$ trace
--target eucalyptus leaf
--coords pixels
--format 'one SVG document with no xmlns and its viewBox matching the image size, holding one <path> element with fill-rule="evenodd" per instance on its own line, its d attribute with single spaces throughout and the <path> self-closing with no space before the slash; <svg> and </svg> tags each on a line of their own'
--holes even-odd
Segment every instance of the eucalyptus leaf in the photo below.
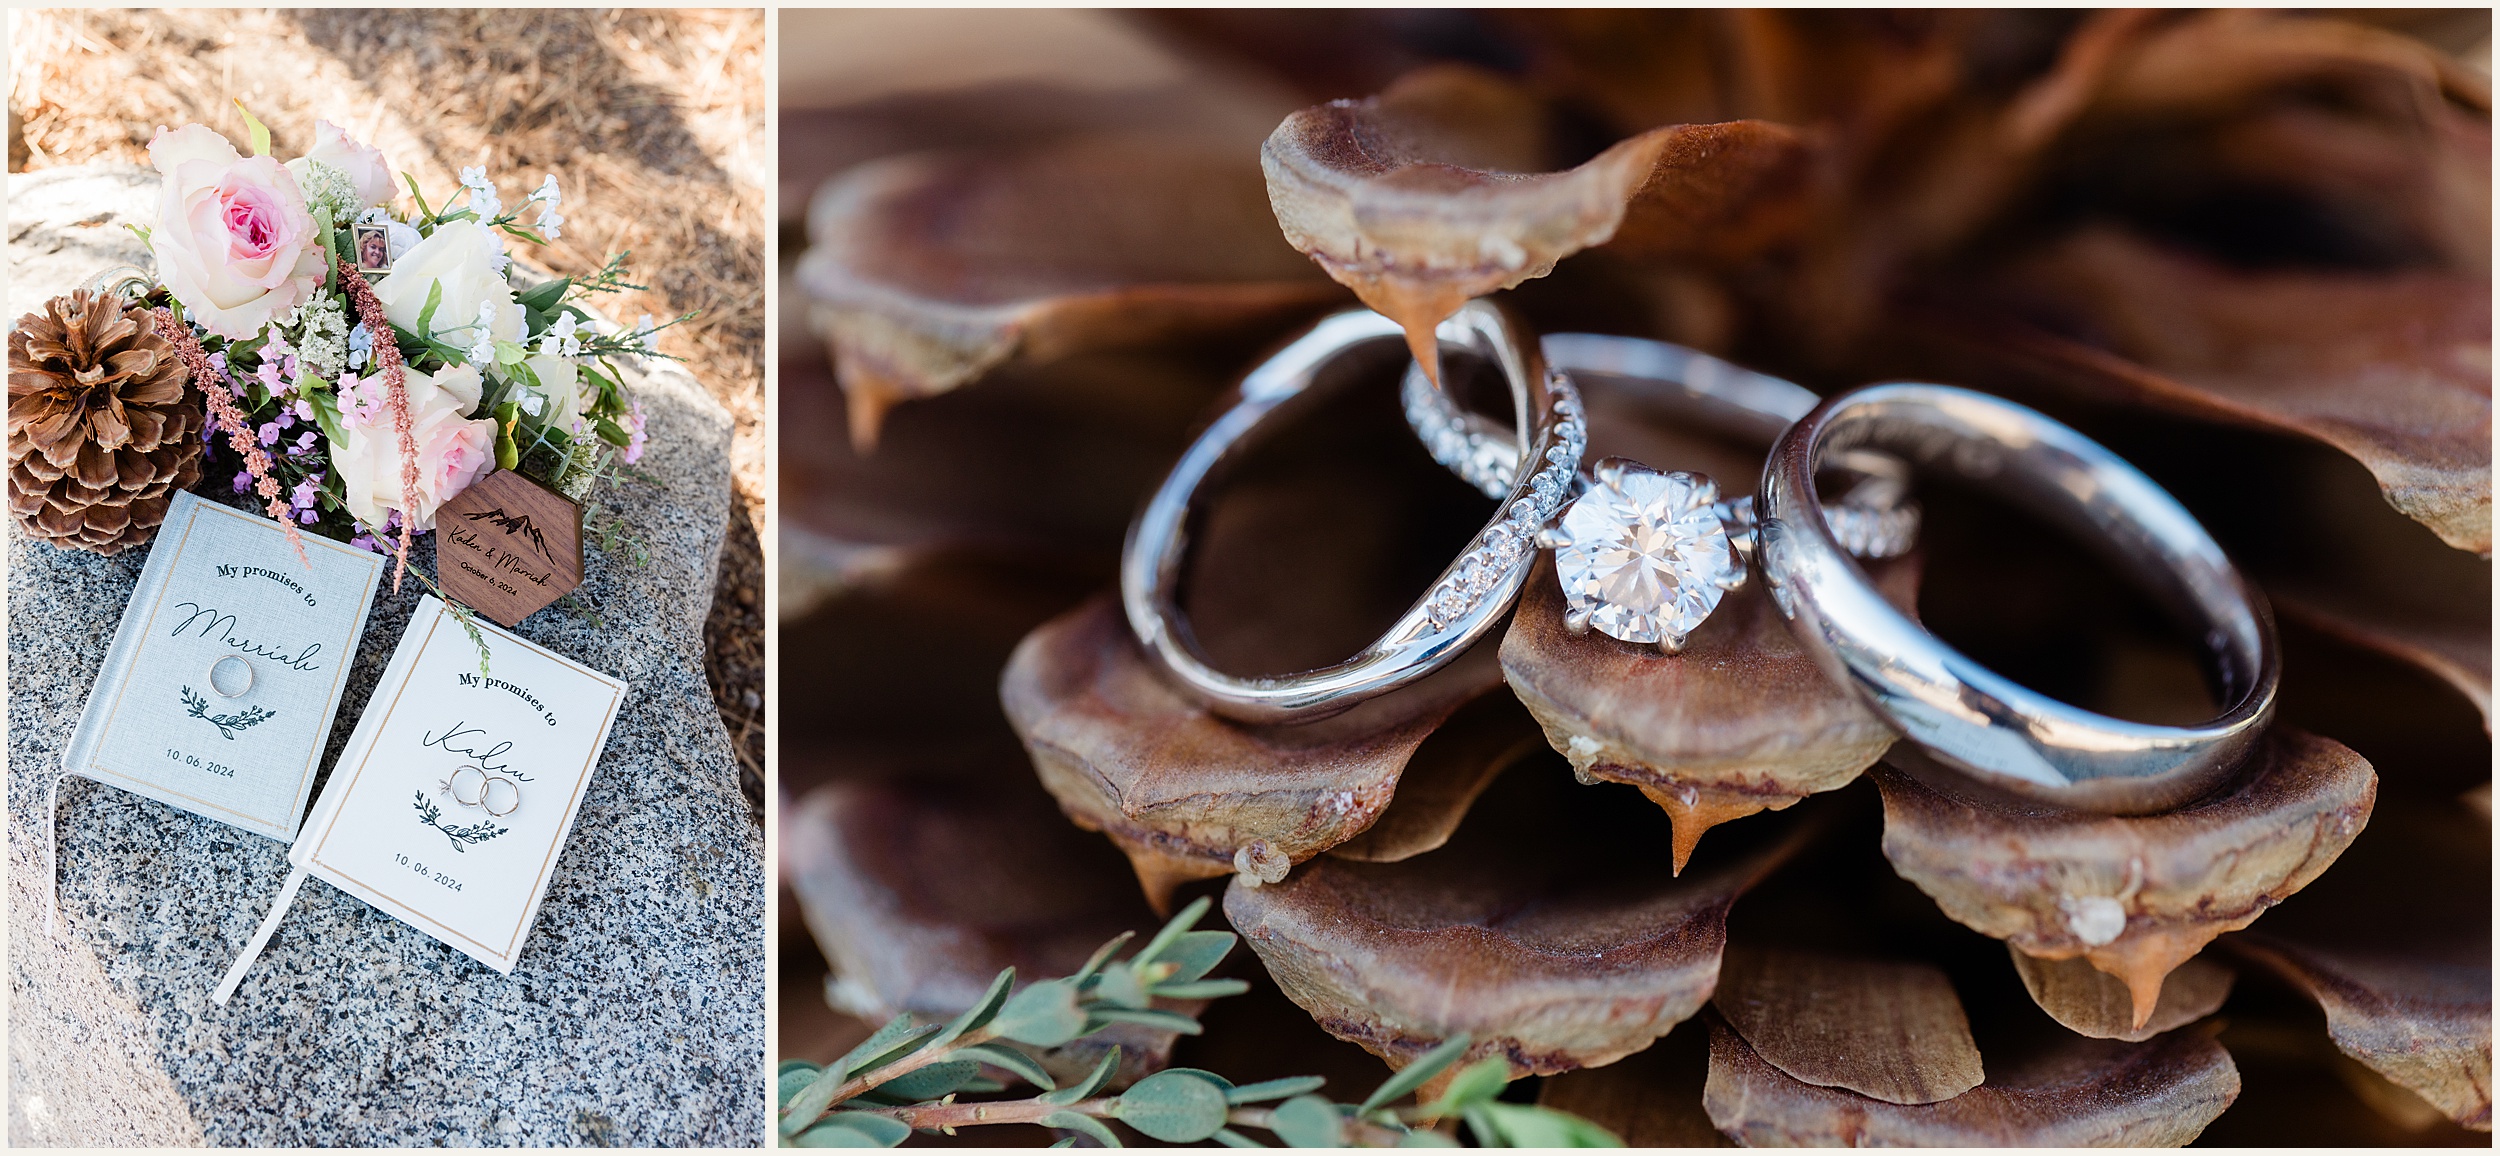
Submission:
<svg viewBox="0 0 2500 1156">
<path fill-rule="evenodd" d="M 1079 981 L 1089 979 L 1108 962 L 1116 951 L 1132 939 L 1135 933 L 1124 931 L 1097 949 L 1081 969 L 1070 978 Z"/>
<path fill-rule="evenodd" d="M 1471 1037 L 1462 1032 L 1430 1050 L 1392 1076 L 1363 1101 L 1356 1111 L 1356 1115 L 1366 1115 L 1376 1108 L 1410 1094 L 1463 1055 L 1471 1043 Z"/>
<path fill-rule="evenodd" d="M 825 1124 L 849 1129 L 864 1134 L 878 1147 L 896 1147 L 910 1136 L 912 1130 L 909 1125 L 890 1117 L 858 1112 L 843 1112 L 827 1117 Z"/>
<path fill-rule="evenodd" d="M 1165 1010 L 1095 1006 L 1087 1009 L 1093 1021 L 1103 1024 L 1123 1022 L 1140 1024 L 1157 1030 L 1170 1031 L 1184 1035 L 1198 1035 L 1203 1033 L 1203 1026 L 1191 1017 Z"/>
<path fill-rule="evenodd" d="M 1144 1008 L 1150 1006 L 1151 1001 L 1133 966 L 1123 962 L 1114 962 L 1102 968 L 1097 983 L 1091 991 L 1092 998 L 1123 1008 Z"/>
<path fill-rule="evenodd" d="M 1325 1085 L 1325 1078 L 1317 1075 L 1269 1080 L 1233 1088 L 1227 1092 L 1227 1102 L 1236 1105 L 1250 1104 L 1302 1095 L 1316 1091 Z"/>
<path fill-rule="evenodd" d="M 1045 1091 L 1052 1090 L 1056 1085 L 1045 1069 L 1033 1059 L 1009 1047 L 985 1044 L 961 1048 L 952 1053 L 959 1058 L 978 1061 L 1007 1071 Z"/>
<path fill-rule="evenodd" d="M 1155 961 L 1172 965 L 1174 970 L 1156 985 L 1159 990 L 1164 983 L 1179 983 L 1200 979 L 1222 961 L 1239 940 L 1237 936 L 1227 931 L 1191 931 L 1176 937 L 1158 953 Z"/>
<path fill-rule="evenodd" d="M 945 1060 L 922 1067 L 876 1085 L 875 1090 L 881 1095 L 913 1102 L 935 1100 L 961 1090 L 979 1075 L 979 1064 L 969 1060 Z"/>
<path fill-rule="evenodd" d="M 803 1090 L 817 1079 L 821 1071 L 817 1066 L 803 1061 L 791 1061 L 783 1064 L 777 1078 L 776 1104 L 787 1107 L 796 1094 Z"/>
<path fill-rule="evenodd" d="M 1317 1095 L 1304 1094 L 1293 1097 L 1270 1111 L 1270 1129 L 1289 1146 L 1313 1148 L 1340 1147 L 1344 1145 L 1345 1120 L 1338 1106 Z"/>
<path fill-rule="evenodd" d="M 1457 1115 L 1469 1106 L 1495 1100 L 1511 1080 L 1507 1062 L 1499 1057 L 1487 1057 L 1459 1071 L 1436 1101 L 1423 1110 L 1434 1117 Z"/>
<path fill-rule="evenodd" d="M 1075 1137 L 1064 1137 L 1047 1146 L 1052 1149 L 1073 1148 L 1075 1143 Z"/>
<path fill-rule="evenodd" d="M 1081 1132 L 1095 1140 L 1100 1145 L 1107 1148 L 1125 1147 L 1110 1128 L 1092 1117 L 1072 1110 L 1062 1109 L 1041 1118 L 1038 1122 L 1043 1126 Z"/>
<path fill-rule="evenodd" d="M 935 1027 L 916 1027 L 909 1014 L 901 1014 L 890 1020 L 864 1041 L 838 1060 L 828 1069 L 843 1078 L 896 1060 L 914 1050 Z"/>
<path fill-rule="evenodd" d="M 1115 1044 L 1110 1048 L 1084 1080 L 1037 1097 L 1043 1102 L 1060 1105 L 1074 1104 L 1094 1094 L 1108 1081 L 1117 1068 L 1121 1057 L 1121 1048 Z"/>
<path fill-rule="evenodd" d="M 1264 1148 L 1268 1146 L 1229 1128 L 1219 1128 L 1213 1137 L 1222 1146 L 1234 1148 Z"/>
<path fill-rule="evenodd" d="M 1455 1148 L 1463 1146 L 1456 1140 L 1432 1129 L 1415 1129 L 1408 1132 L 1401 1137 L 1397 1147 L 1404 1148 Z"/>
<path fill-rule="evenodd" d="M 1160 952 L 1195 924 L 1211 907 L 1211 900 L 1202 896 L 1177 912 L 1129 962 L 1133 967 L 1142 967 L 1158 959 Z"/>
<path fill-rule="evenodd" d="M 1539 1106 L 1490 1100 L 1467 1108 L 1465 1118 L 1478 1143 L 1484 1146 L 1554 1148 L 1624 1147 L 1623 1140 L 1592 1122 L 1571 1114 Z"/>
<path fill-rule="evenodd" d="M 1087 1016 L 1078 1005 L 1076 986 L 1068 980 L 1052 980 L 1033 984 L 1009 997 L 988 1027 L 996 1036 L 1045 1048 L 1060 1046 L 1084 1033 Z"/>
<path fill-rule="evenodd" d="M 1212 979 L 1175 983 L 1165 983 L 1154 985 L 1150 993 L 1159 998 L 1176 1000 L 1199 999 L 1211 999 L 1240 994 L 1249 990 L 1249 983 L 1236 979 Z"/>
<path fill-rule="evenodd" d="M 868 1134 L 845 1126 L 829 1124 L 819 1124 L 791 1139 L 791 1146 L 810 1148 L 876 1148 L 887 1147 Z"/>
<path fill-rule="evenodd" d="M 1226 1089 L 1196 1072 L 1166 1069 L 1140 1081 L 1115 1099 L 1116 1117 L 1147 1136 L 1170 1143 L 1194 1143 L 1212 1137 L 1227 1121 Z"/>
<path fill-rule="evenodd" d="M 930 1046 L 943 1046 L 988 1023 L 1005 1003 L 1015 978 L 1015 970 L 1011 967 L 1002 970 L 994 979 L 987 991 L 965 1011 L 946 1025 L 930 1042 Z"/>
</svg>

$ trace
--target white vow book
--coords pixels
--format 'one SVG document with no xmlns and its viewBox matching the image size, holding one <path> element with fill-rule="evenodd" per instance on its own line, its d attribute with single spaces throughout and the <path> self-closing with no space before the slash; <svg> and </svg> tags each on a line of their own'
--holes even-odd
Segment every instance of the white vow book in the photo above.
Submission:
<svg viewBox="0 0 2500 1156">
<path fill-rule="evenodd" d="M 64 753 L 64 770 L 282 841 L 296 833 L 385 561 L 377 555 L 307 533 L 302 538 L 306 558 L 300 560 L 282 528 L 268 519 L 177 491 Z"/>
<path fill-rule="evenodd" d="M 320 878 L 503 973 L 510 974 L 538 912 L 624 695 L 626 683 L 478 620 L 488 651 L 483 672 L 477 645 L 442 601 L 423 598 L 288 857 L 295 868 L 263 925 L 214 995 L 223 1004 L 282 918 L 304 876 Z"/>
</svg>

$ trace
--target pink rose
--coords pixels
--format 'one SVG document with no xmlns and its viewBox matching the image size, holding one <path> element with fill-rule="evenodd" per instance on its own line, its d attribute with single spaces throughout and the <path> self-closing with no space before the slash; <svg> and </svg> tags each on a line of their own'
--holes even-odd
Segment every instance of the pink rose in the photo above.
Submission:
<svg viewBox="0 0 2500 1156">
<path fill-rule="evenodd" d="M 309 164 L 316 162 L 335 168 L 348 177 L 362 202 L 359 208 L 388 203 L 393 199 L 396 187 L 382 152 L 347 136 L 343 129 L 325 120 L 317 120 L 314 147 L 302 157 L 287 163 L 286 167 L 297 180 L 299 187 L 305 184 Z"/>
<path fill-rule="evenodd" d="M 410 509 L 402 509 L 399 441 L 386 405 L 372 407 L 370 419 L 359 422 L 347 416 L 341 444 L 332 447 L 332 466 L 345 486 L 345 504 L 350 513 L 369 527 L 383 526 L 390 511 L 401 511 L 416 532 L 433 529 L 436 509 L 493 467 L 494 421 L 466 419 L 464 412 L 476 404 L 483 382 L 476 368 L 461 365 L 431 375 L 412 369 L 404 371 L 420 476 Z M 362 391 L 379 396 L 383 386 L 378 375 L 363 382 Z"/>
<path fill-rule="evenodd" d="M 304 304 L 326 272 L 320 240 L 295 178 L 271 157 L 241 158 L 229 142 L 205 126 L 191 124 L 174 131 L 160 128 L 148 150 L 163 180 L 162 202 L 151 242 L 161 280 L 193 319 L 218 335 L 240 340 L 258 334 L 274 316 Z"/>
</svg>

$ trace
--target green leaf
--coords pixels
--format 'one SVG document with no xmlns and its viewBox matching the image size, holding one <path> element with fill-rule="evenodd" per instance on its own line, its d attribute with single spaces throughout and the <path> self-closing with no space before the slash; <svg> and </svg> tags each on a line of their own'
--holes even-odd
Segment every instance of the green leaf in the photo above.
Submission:
<svg viewBox="0 0 2500 1156">
<path fill-rule="evenodd" d="M 1101 968 L 1097 983 L 1092 990 L 1092 998 L 1125 1008 L 1147 1008 L 1151 1002 L 1135 968 L 1126 962 L 1115 962 Z"/>
<path fill-rule="evenodd" d="M 516 295 L 516 301 L 527 309 L 543 313 L 552 311 L 572 284 L 571 278 L 567 277 L 549 281 Z"/>
<path fill-rule="evenodd" d="M 330 384 L 308 371 L 303 375 L 298 394 L 313 411 L 314 419 L 328 446 L 335 448 L 343 444 L 343 434 L 334 393 Z"/>
<path fill-rule="evenodd" d="M 1122 1050 L 1116 1044 L 1111 1046 L 1086 1078 L 1076 1083 L 1039 1096 L 1038 1100 L 1057 1105 L 1070 1105 L 1090 1097 L 1107 1083 L 1118 1067 Z"/>
<path fill-rule="evenodd" d="M 1142 967 L 1158 958 L 1160 952 L 1195 924 L 1211 906 L 1211 900 L 1202 895 L 1173 916 L 1157 933 L 1129 962 L 1134 967 Z"/>
<path fill-rule="evenodd" d="M 311 212 L 315 225 L 315 236 L 320 237 L 325 255 L 324 276 L 325 283 L 335 277 L 334 271 L 338 263 L 335 227 L 326 207 L 314 206 Z"/>
<path fill-rule="evenodd" d="M 1081 969 L 1070 978 L 1080 982 L 1090 978 L 1107 963 L 1116 951 L 1134 937 L 1135 933 L 1124 931 L 1097 949 Z M 584 372 L 589 374 L 605 388 L 610 384 L 594 372 L 585 367 Z"/>
<path fill-rule="evenodd" d="M 270 130 L 243 105 L 238 97 L 234 102 L 246 125 L 255 157 L 269 156 L 272 145 Z"/>
<path fill-rule="evenodd" d="M 1233 1088 L 1227 1094 L 1228 1103 L 1236 1105 L 1250 1104 L 1302 1095 L 1316 1091 L 1325 1085 L 1326 1079 L 1317 1075 L 1269 1080 Z"/>
<path fill-rule="evenodd" d="M 1238 936 L 1226 931 L 1191 931 L 1174 938 L 1155 958 L 1159 962 L 1173 965 L 1174 969 L 1162 982 L 1176 983 L 1198 980 L 1219 964 L 1238 942 Z"/>
<path fill-rule="evenodd" d="M 925 1066 L 876 1085 L 874 1090 L 884 1096 L 915 1102 L 935 1100 L 964 1089 L 967 1083 L 979 1077 L 979 1065 L 973 1061 L 950 1059 Z"/>
<path fill-rule="evenodd" d="M 1075 1137 L 1063 1137 L 1048 1146 L 1052 1149 L 1073 1148 L 1075 1143 Z"/>
<path fill-rule="evenodd" d="M 433 318 L 442 301 L 443 292 L 440 278 L 430 284 L 429 289 L 418 318 L 416 328 L 417 334 L 431 341 L 434 331 L 432 324 Z"/>
<path fill-rule="evenodd" d="M 1158 1030 L 1170 1031 L 1185 1035 L 1200 1035 L 1204 1028 L 1193 1018 L 1177 1013 L 1159 1009 L 1141 1009 L 1098 1006 L 1086 1009 L 1093 1020 L 1102 1023 L 1126 1022 L 1139 1024 Z"/>
<path fill-rule="evenodd" d="M 1000 1045 L 976 1045 L 958 1049 L 952 1054 L 963 1059 L 974 1060 L 1008 1071 L 1045 1091 L 1053 1089 L 1056 1085 L 1045 1069 L 1031 1058 L 1011 1048 Z"/>
<path fill-rule="evenodd" d="M 943 1046 L 990 1022 L 1005 1002 L 1015 979 L 1015 970 L 1010 967 L 1001 971 L 984 994 L 962 1013 L 944 1027 L 930 1042 L 930 1046 Z M 1044 1088 L 1051 1086 L 1045 1081 Z"/>
<path fill-rule="evenodd" d="M 1435 1102 L 1424 1108 L 1425 1113 L 1435 1117 L 1452 1116 L 1473 1105 L 1495 1100 L 1511 1080 L 1507 1061 L 1500 1057 L 1486 1057 L 1463 1069 L 1454 1077 Z"/>
<path fill-rule="evenodd" d="M 1345 1121 L 1338 1106 L 1319 1096 L 1306 1094 L 1294 1097 L 1277 1106 L 1270 1114 L 1270 1129 L 1290 1147 L 1329 1148 L 1344 1146 Z"/>
<path fill-rule="evenodd" d="M 595 428 L 601 439 L 619 447 L 624 447 L 630 445 L 630 438 L 622 428 L 605 418 L 597 420 Z"/>
<path fill-rule="evenodd" d="M 784 1101 L 785 1114 L 779 1127 L 784 1136 L 794 1135 L 819 1120 L 832 1105 L 834 1096 L 844 1082 L 841 1065 L 819 1072 L 814 1079 Z"/>
<path fill-rule="evenodd" d="M 785 1107 L 789 1106 L 793 1097 L 817 1079 L 821 1071 L 817 1065 L 803 1061 L 785 1061 L 781 1066 L 777 1079 L 776 1104 Z"/>
<path fill-rule="evenodd" d="M 1467 1034 L 1461 1033 L 1430 1050 L 1394 1075 L 1371 1094 L 1357 1109 L 1356 1115 L 1366 1115 L 1376 1108 L 1410 1094 L 1463 1055 L 1472 1041 Z"/>
<path fill-rule="evenodd" d="M 528 356 L 527 350 L 516 343 L 499 339 L 493 341 L 494 359 L 497 364 L 508 367 L 519 366 Z"/>
<path fill-rule="evenodd" d="M 1486 1147 L 1545 1148 L 1598 1148 L 1624 1147 L 1624 1141 L 1591 1121 L 1565 1112 L 1534 1105 L 1511 1103 L 1493 1100 L 1470 1107 L 1465 1114 L 1467 1125 L 1479 1144 Z"/>
<path fill-rule="evenodd" d="M 403 172 L 401 175 L 417 205 L 422 219 L 430 221 L 433 216 L 433 212 L 427 204 L 413 175 Z"/>
<path fill-rule="evenodd" d="M 1267 1146 L 1229 1128 L 1220 1128 L 1212 1137 L 1221 1145 L 1233 1148 L 1263 1148 Z"/>
<path fill-rule="evenodd" d="M 1176 1000 L 1193 999 L 1211 999 L 1240 994 L 1247 991 L 1249 986 L 1246 981 L 1234 979 L 1213 979 L 1176 983 L 1157 984 L 1152 989 L 1152 994 L 1157 997 Z"/>
<path fill-rule="evenodd" d="M 990 1025 L 990 1030 L 1000 1037 L 1045 1048 L 1058 1046 L 1084 1034 L 1087 1016 L 1079 1007 L 1075 985 L 1065 979 L 1034 983 L 1009 998 Z M 600 424 L 603 436 L 610 425 L 602 420 Z"/>
<path fill-rule="evenodd" d="M 841 1112 L 828 1117 L 825 1121 L 796 1136 L 794 1147 L 896 1147 L 912 1133 L 909 1126 L 892 1118 L 860 1112 Z"/>
<path fill-rule="evenodd" d="M 1437 1131 L 1429 1129 L 1415 1129 L 1409 1131 L 1401 1137 L 1397 1147 L 1404 1148 L 1456 1148 L 1461 1146 L 1456 1140 Z"/>
<path fill-rule="evenodd" d="M 1081 1132 L 1095 1140 L 1100 1145 L 1107 1148 L 1119 1148 L 1124 1146 L 1110 1128 L 1090 1116 L 1072 1110 L 1062 1109 L 1042 1118 L 1037 1122 L 1044 1126 Z"/>
<path fill-rule="evenodd" d="M 916 1027 L 907 1013 L 895 1017 L 827 1069 L 845 1078 L 894 1061 L 916 1050 L 925 1036 L 934 1033 L 935 1027 Z"/>
<path fill-rule="evenodd" d="M 1227 1121 L 1226 1089 L 1194 1072 L 1166 1069 L 1140 1081 L 1114 1100 L 1115 1116 L 1147 1136 L 1170 1143 L 1194 1143 L 1212 1137 Z"/>
</svg>

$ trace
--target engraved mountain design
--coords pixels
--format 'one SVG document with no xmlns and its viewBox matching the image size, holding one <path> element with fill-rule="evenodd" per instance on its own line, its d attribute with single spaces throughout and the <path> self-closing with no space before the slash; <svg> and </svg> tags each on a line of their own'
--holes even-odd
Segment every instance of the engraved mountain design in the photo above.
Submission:
<svg viewBox="0 0 2500 1156">
<path fill-rule="evenodd" d="M 462 515 L 468 520 L 501 528 L 506 535 L 525 535 L 533 542 L 537 553 L 543 557 L 553 557 L 540 530 L 535 526 L 528 514 L 511 515 L 500 506 L 492 509 Z"/>
</svg>

